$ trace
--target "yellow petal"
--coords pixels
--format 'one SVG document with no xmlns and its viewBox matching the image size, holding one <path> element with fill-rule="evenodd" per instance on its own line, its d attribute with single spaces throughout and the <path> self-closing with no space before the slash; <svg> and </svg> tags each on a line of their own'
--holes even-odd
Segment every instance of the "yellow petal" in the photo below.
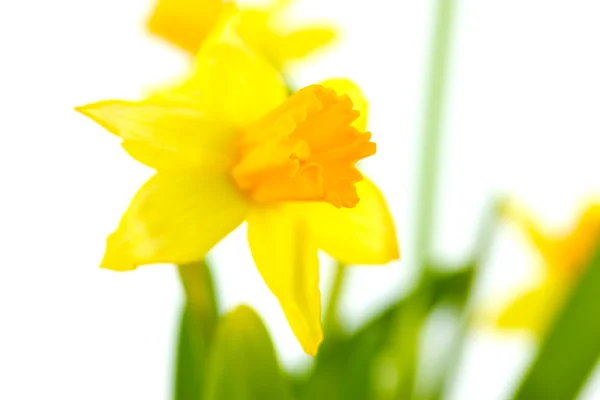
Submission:
<svg viewBox="0 0 600 400">
<path fill-rule="evenodd" d="M 202 42 L 207 36 L 217 21 L 222 8 L 223 0 L 159 0 L 152 16 L 149 21 L 149 30 L 187 51 L 191 53 L 195 54 L 199 48 Z"/>
<path fill-rule="evenodd" d="M 158 172 L 139 190 L 122 219 L 117 230 L 107 240 L 107 247 L 101 267 L 116 270 L 131 270 L 141 265 L 159 263 L 189 263 L 203 258 L 210 249 L 242 222 L 246 214 L 248 206 L 243 197 L 233 185 L 227 175 L 203 175 L 200 171 Z"/>
<path fill-rule="evenodd" d="M 311 53 L 333 41 L 336 35 L 333 29 L 326 27 L 310 27 L 308 28 L 302 28 L 295 31 L 282 37 L 277 53 L 277 61 L 281 64 L 289 61 L 296 60 L 306 57 Z"/>
<path fill-rule="evenodd" d="M 270 7 L 262 9 L 248 9 L 241 12 L 239 25 L 237 27 L 237 31 L 246 44 L 256 52 L 264 56 L 276 67 L 280 68 L 287 62 L 300 59 L 305 57 L 317 49 L 331 42 L 335 37 L 335 31 L 327 27 L 314 27 L 302 28 L 288 32 L 281 28 L 289 24 L 280 17 L 282 10 L 287 6 L 286 2 L 277 2 Z"/>
<path fill-rule="evenodd" d="M 562 277 L 552 274 L 547 277 L 543 284 L 519 296 L 513 301 L 501 312 L 496 321 L 496 327 L 509 330 L 527 330 L 533 332 L 538 337 L 542 337 L 553 320 L 562 302 L 571 282 L 568 282 Z"/>
<path fill-rule="evenodd" d="M 360 200 L 355 208 L 338 209 L 327 203 L 310 203 L 298 204 L 305 214 L 312 235 L 315 239 L 318 247 L 345 264 L 383 264 L 399 258 L 399 250 L 393 220 L 382 194 L 372 181 L 365 179 L 356 184 Z"/>
<path fill-rule="evenodd" d="M 557 260 L 560 258 L 560 244 L 558 239 L 550 237 L 546 232 L 545 233 L 531 215 L 528 210 L 516 202 L 512 201 L 508 201 L 502 205 L 501 212 L 503 217 L 515 223 L 523 232 L 536 248 L 551 269 L 555 269 Z"/>
<path fill-rule="evenodd" d="M 124 139 L 123 146 L 134 158 L 156 169 L 199 168 L 206 170 L 222 171 L 227 168 L 235 154 L 233 143 L 236 132 L 221 123 L 206 119 L 205 114 L 197 109 L 180 104 L 175 105 L 155 100 L 138 102 L 116 101 L 104 101 L 77 108 L 78 111 L 92 119 L 114 134 Z"/>
<path fill-rule="evenodd" d="M 204 111 L 217 116 L 222 120 L 239 127 L 244 127 L 258 119 L 283 102 L 287 96 L 287 89 L 278 71 L 265 59 L 250 51 L 236 33 L 235 27 L 239 20 L 239 15 L 234 13 L 223 24 L 221 28 L 216 30 L 202 47 L 197 57 L 194 75 L 189 85 L 200 94 Z"/>
<path fill-rule="evenodd" d="M 359 111 L 360 113 L 359 117 L 354 121 L 352 125 L 361 131 L 367 130 L 368 106 L 368 102 L 361 90 L 355 83 L 348 79 L 342 78 L 337 78 L 333 79 L 329 79 L 322 82 L 321 85 L 335 90 L 338 95 L 348 95 L 353 103 L 353 109 Z"/>
<path fill-rule="evenodd" d="M 239 22 L 236 26 L 236 31 L 249 48 L 255 52 L 272 61 L 269 52 L 270 49 L 277 49 L 280 43 L 280 37 L 273 29 L 271 25 L 271 19 L 273 15 L 273 8 L 267 8 L 261 9 L 255 8 L 241 10 Z"/>
<path fill-rule="evenodd" d="M 600 205 L 592 203 L 585 209 L 572 231 L 565 235 L 559 235 L 551 236 L 541 230 L 528 211 L 521 206 L 514 202 L 509 202 L 503 206 L 503 215 L 513 221 L 519 226 L 531 241 L 544 259 L 546 265 L 550 272 L 561 274 L 566 277 L 578 276 L 592 254 L 600 234 Z"/>
<path fill-rule="evenodd" d="M 306 353 L 315 355 L 322 340 L 318 261 L 317 247 L 312 241 L 301 218 L 287 205 L 278 204 L 270 206 L 253 207 L 247 216 L 249 245 L 256 265 L 266 284 L 277 298 L 295 335 Z"/>
</svg>

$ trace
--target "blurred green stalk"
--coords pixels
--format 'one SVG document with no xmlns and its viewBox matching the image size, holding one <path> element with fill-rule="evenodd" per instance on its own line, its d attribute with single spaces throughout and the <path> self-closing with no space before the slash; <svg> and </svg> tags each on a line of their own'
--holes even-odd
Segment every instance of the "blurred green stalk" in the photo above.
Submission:
<svg viewBox="0 0 600 400">
<path fill-rule="evenodd" d="M 417 179 L 416 204 L 415 244 L 413 257 L 418 276 L 415 292 L 419 293 L 430 283 L 426 281 L 430 275 L 427 271 L 431 268 L 430 259 L 435 223 L 435 200 L 437 199 L 440 158 L 440 152 L 442 141 L 442 121 L 445 109 L 446 91 L 454 12 L 454 0 L 438 0 L 435 15 L 424 110 L 423 125 L 419 155 L 419 174 Z M 403 311 L 410 317 L 410 321 L 406 321 L 410 326 L 405 326 L 402 330 L 407 336 L 403 341 L 406 346 L 413 346 L 412 350 L 399 353 L 398 367 L 403 371 L 399 376 L 397 399 L 407 399 L 415 397 L 415 385 L 417 370 L 418 346 L 419 338 L 429 310 L 427 296 L 416 296 L 416 301 L 410 302 L 410 308 Z"/>
<path fill-rule="evenodd" d="M 435 224 L 435 200 L 437 196 L 439 164 L 440 164 L 439 155 L 442 141 L 441 128 L 445 105 L 448 69 L 454 11 L 454 0 L 438 0 L 431 50 L 428 83 L 424 111 L 423 131 L 421 139 L 419 175 L 417 180 L 416 201 L 417 212 L 414 255 L 415 265 L 422 270 L 428 265 Z"/>
</svg>

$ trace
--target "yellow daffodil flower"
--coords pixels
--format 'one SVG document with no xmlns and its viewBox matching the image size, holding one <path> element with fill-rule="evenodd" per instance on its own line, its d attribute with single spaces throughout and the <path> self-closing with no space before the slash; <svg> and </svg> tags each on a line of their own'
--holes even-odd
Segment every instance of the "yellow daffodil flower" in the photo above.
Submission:
<svg viewBox="0 0 600 400">
<path fill-rule="evenodd" d="M 543 260 L 545 275 L 541 283 L 519 296 L 500 313 L 496 321 L 497 326 L 504 329 L 520 329 L 532 331 L 538 337 L 542 337 L 558 311 L 595 250 L 600 236 L 600 203 L 590 205 L 586 209 L 573 229 L 569 234 L 562 236 L 550 236 L 543 232 L 533 220 L 528 213 L 518 206 L 513 204 L 506 207 L 506 216 L 515 222 L 524 232 L 533 244 Z"/>
<path fill-rule="evenodd" d="M 194 75 L 180 87 L 154 95 L 142 101 L 104 101 L 77 108 L 81 112 L 121 138 L 124 149 L 137 160 L 155 169 L 156 173 L 137 193 L 115 232 L 108 237 L 102 267 L 120 271 L 131 270 L 145 264 L 168 263 L 184 264 L 203 258 L 211 248 L 246 220 L 248 240 L 255 263 L 266 284 L 278 299 L 293 331 L 306 352 L 314 356 L 322 339 L 320 294 L 317 251 L 321 249 L 346 264 L 382 264 L 399 257 L 396 235 L 391 217 L 381 192 L 354 167 L 357 161 L 376 152 L 370 133 L 362 131 L 365 121 L 360 116 L 365 103 L 356 87 L 346 80 L 335 80 L 303 88 L 291 96 L 274 66 L 249 50 L 237 36 L 238 18 L 233 17 L 205 41 L 197 57 Z M 353 92 L 354 102 L 342 90 Z"/>
<path fill-rule="evenodd" d="M 320 26 L 306 27 L 294 30 L 285 29 L 282 13 L 289 2 L 285 0 L 277 0 L 270 7 L 262 8 L 245 9 L 240 14 L 240 22 L 237 27 L 238 34 L 252 50 L 262 55 L 278 68 L 287 62 L 303 58 L 315 50 L 331 42 L 336 34 L 332 29 Z M 202 43 L 209 34 L 219 19 L 224 9 L 231 5 L 222 0 L 159 0 L 149 22 L 149 30 L 181 48 L 195 55 Z"/>
</svg>

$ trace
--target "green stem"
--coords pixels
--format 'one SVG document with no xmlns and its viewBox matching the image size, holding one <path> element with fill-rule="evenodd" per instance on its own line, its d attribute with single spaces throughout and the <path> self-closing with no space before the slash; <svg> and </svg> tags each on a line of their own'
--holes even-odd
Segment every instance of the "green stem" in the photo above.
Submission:
<svg viewBox="0 0 600 400">
<path fill-rule="evenodd" d="M 201 398 L 204 387 L 204 382 L 206 363 L 214 330 L 218 320 L 217 305 L 212 278 L 209 267 L 205 261 L 178 266 L 178 270 L 185 293 L 185 305 L 181 319 L 176 365 L 174 395 L 175 400 L 197 400 Z"/>
<path fill-rule="evenodd" d="M 338 262 L 336 267 L 334 280 L 332 286 L 331 292 L 328 303 L 327 308 L 325 312 L 324 323 L 325 330 L 331 332 L 338 332 L 340 328 L 339 323 L 339 304 L 343 286 L 347 275 L 347 268 L 342 262 Z"/>
<path fill-rule="evenodd" d="M 213 282 L 208 263 L 204 259 L 200 262 L 177 266 L 180 277 L 186 296 L 186 301 L 198 319 L 202 321 L 205 331 L 212 333 L 217 321 L 217 304 Z"/>
<path fill-rule="evenodd" d="M 420 152 L 420 168 L 416 201 L 417 213 L 417 219 L 415 237 L 415 265 L 422 270 L 426 267 L 431 248 L 435 211 L 434 202 L 437 196 L 437 189 L 439 166 L 439 156 L 441 144 L 441 132 L 448 68 L 454 10 L 454 0 L 438 0 L 429 70 L 429 77 L 425 105 L 425 111 Z"/>
<path fill-rule="evenodd" d="M 433 238 L 435 206 L 440 161 L 439 157 L 442 139 L 442 120 L 444 112 L 446 88 L 454 11 L 454 0 L 438 0 L 437 5 L 431 49 L 428 83 L 426 91 L 423 126 L 419 155 L 420 161 L 416 194 L 416 213 L 414 263 L 419 273 L 415 290 L 416 295 L 423 292 L 428 284 L 427 277 L 433 275 L 428 273 L 429 261 Z M 413 319 L 409 345 L 415 346 L 412 351 L 400 355 L 399 363 L 407 372 L 398 377 L 401 390 L 395 398 L 402 399 L 415 398 L 415 381 L 417 374 L 418 340 L 429 309 L 426 296 L 417 295 L 415 299 L 410 305 L 409 310 L 405 310 Z"/>
</svg>

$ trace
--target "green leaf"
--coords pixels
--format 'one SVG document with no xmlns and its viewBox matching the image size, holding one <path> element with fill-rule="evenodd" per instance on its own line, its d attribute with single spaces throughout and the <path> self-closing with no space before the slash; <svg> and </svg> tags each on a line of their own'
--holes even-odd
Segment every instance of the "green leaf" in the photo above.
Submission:
<svg viewBox="0 0 600 400">
<path fill-rule="evenodd" d="M 471 290 L 477 268 L 477 262 L 471 262 L 457 270 L 449 271 L 443 269 L 432 267 L 427 270 L 428 277 L 426 286 L 431 291 L 431 303 L 436 304 L 447 302 L 458 306 L 463 307 Z"/>
<path fill-rule="evenodd" d="M 575 399 L 600 357 L 600 247 L 599 247 L 564 308 L 553 327 L 542 344 L 538 355 L 514 398 L 518 400 L 532 399 L 559 400 Z"/>
<path fill-rule="evenodd" d="M 394 308 L 390 308 L 353 337 L 339 334 L 335 336 L 327 335 L 320 348 L 311 374 L 303 379 L 298 379 L 294 388 L 298 398 L 307 400 L 312 399 L 318 400 L 323 399 L 339 400 L 344 399 L 370 399 L 371 387 L 370 377 L 374 362 L 389 338 L 392 322 L 395 317 Z"/>
<path fill-rule="evenodd" d="M 474 259 L 458 270 L 452 272 L 442 269 L 432 268 L 427 272 L 431 274 L 429 278 L 431 294 L 431 301 L 434 306 L 439 304 L 441 308 L 449 307 L 460 315 L 458 328 L 446 351 L 436 357 L 436 368 L 421 368 L 418 373 L 419 377 L 419 384 L 412 394 L 411 398 L 422 400 L 436 400 L 443 399 L 456 374 L 456 368 L 465 345 L 467 332 L 470 325 L 471 311 L 468 306 L 469 299 L 472 293 L 476 276 L 479 270 L 480 260 Z M 424 341 L 421 345 L 428 346 L 428 342 Z"/>
<path fill-rule="evenodd" d="M 174 396 L 175 400 L 199 400 L 201 398 L 205 368 L 204 366 L 207 355 L 207 347 L 201 329 L 194 317 L 193 312 L 187 304 L 181 316 L 177 353 L 175 388 Z"/>
<path fill-rule="evenodd" d="M 205 261 L 177 267 L 186 293 L 186 303 L 182 312 L 177 352 L 174 398 L 176 400 L 201 400 L 205 379 L 206 364 L 208 359 L 208 353 L 218 316 L 216 299 L 210 270 Z"/>
<path fill-rule="evenodd" d="M 386 379 L 391 378 L 393 386 L 398 374 L 410 373 L 410 371 L 397 371 L 395 362 L 398 351 L 403 351 L 406 357 L 415 349 L 413 341 L 417 325 L 412 320 L 416 315 L 404 311 L 416 309 L 408 305 L 415 301 L 416 297 L 410 296 L 387 309 L 376 318 L 351 336 L 339 334 L 326 336 L 317 356 L 312 374 L 303 381 L 297 382 L 295 387 L 297 396 L 302 399 L 353 400 L 377 398 L 385 398 L 384 393 L 395 390 Z"/>
<path fill-rule="evenodd" d="M 266 329 L 259 317 L 253 310 L 246 306 L 241 306 L 222 318 L 218 326 L 214 341 L 209 364 L 206 389 L 204 398 L 208 400 L 250 400 L 259 399 L 264 400 L 275 399 L 280 400 L 289 398 L 289 392 L 278 364 L 272 342 Z"/>
<path fill-rule="evenodd" d="M 473 264 L 457 271 L 441 272 L 434 267 L 424 280 L 421 288 L 405 298 L 397 302 L 352 335 L 345 335 L 335 331 L 326 332 L 325 339 L 315 360 L 315 364 L 309 376 L 295 378 L 294 387 L 297 397 L 303 399 L 325 399 L 329 400 L 344 399 L 395 398 L 400 385 L 405 392 L 411 392 L 421 325 L 433 307 L 440 302 L 453 302 L 461 301 L 470 287 L 473 276 Z"/>
</svg>

